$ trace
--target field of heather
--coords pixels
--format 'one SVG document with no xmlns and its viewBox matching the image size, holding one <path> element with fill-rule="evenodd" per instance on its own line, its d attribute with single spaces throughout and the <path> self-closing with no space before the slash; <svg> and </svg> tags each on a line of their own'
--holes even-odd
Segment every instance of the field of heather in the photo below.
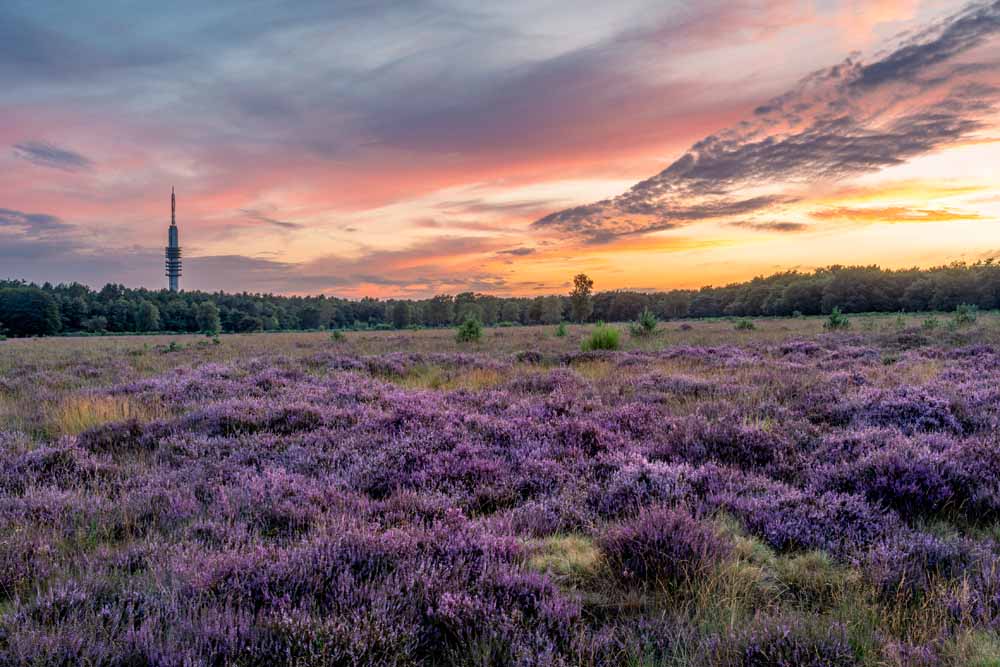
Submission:
<svg viewBox="0 0 1000 667">
<path fill-rule="evenodd" d="M 981 314 L 973 324 L 892 316 L 853 317 L 846 332 L 824 332 L 822 319 L 758 320 L 754 329 L 723 320 L 662 323 L 656 335 L 633 337 L 624 326 L 620 351 L 580 352 L 591 327 L 487 329 L 480 342 L 459 344 L 451 330 L 247 335 L 11 340 L 0 342 L 0 665 L 718 665 L 738 667 L 998 666 L 1000 658 L 1000 317 Z"/>
</svg>

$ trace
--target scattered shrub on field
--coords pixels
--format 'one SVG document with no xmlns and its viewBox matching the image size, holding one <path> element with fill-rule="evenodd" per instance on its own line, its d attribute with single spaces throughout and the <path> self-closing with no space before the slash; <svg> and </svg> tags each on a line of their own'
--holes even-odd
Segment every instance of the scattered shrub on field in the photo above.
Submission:
<svg viewBox="0 0 1000 667">
<path fill-rule="evenodd" d="M 658 325 L 658 321 L 654 313 L 648 308 L 644 308 L 640 314 L 638 320 L 630 325 L 630 333 L 634 336 L 642 337 L 643 336 L 649 336 L 655 333 Z"/>
<path fill-rule="evenodd" d="M 750 331 L 755 329 L 756 327 L 753 321 L 745 318 L 737 320 L 733 328 L 738 331 Z"/>
<path fill-rule="evenodd" d="M 959 304 L 955 310 L 953 318 L 955 325 L 960 326 L 965 326 L 973 324 L 977 320 L 978 310 L 977 305 L 967 304 Z"/>
<path fill-rule="evenodd" d="M 608 326 L 601 322 L 582 343 L 581 348 L 583 352 L 602 350 L 615 350 L 619 349 L 620 343 L 620 338 L 618 329 L 612 326 Z"/>
<path fill-rule="evenodd" d="M 345 335 L 340 329 L 334 329 L 330 335 L 331 341 L 336 342 L 341 342 L 347 339 Z"/>
<path fill-rule="evenodd" d="M 611 528 L 599 539 L 599 545 L 613 573 L 626 581 L 669 586 L 690 582 L 706 575 L 717 564 L 729 556 L 733 546 L 722 537 L 713 525 L 696 520 L 687 510 L 662 508 L 644 511 L 635 519 L 623 525 Z"/>
<path fill-rule="evenodd" d="M 557 326 L 555 332 L 555 337 L 565 337 L 567 334 L 567 330 L 566 326 L 564 322 L 560 322 Z"/>
<path fill-rule="evenodd" d="M 850 320 L 844 315 L 838 307 L 834 307 L 829 315 L 827 320 L 824 324 L 824 328 L 831 331 L 842 330 L 850 327 Z"/>
<path fill-rule="evenodd" d="M 482 337 L 482 324 L 477 317 L 469 317 L 459 326 L 456 335 L 456 341 L 460 343 L 478 342 Z"/>
<path fill-rule="evenodd" d="M 922 322 L 921 327 L 925 330 L 932 331 L 938 328 L 940 324 L 939 318 L 932 316 L 928 317 Z"/>
<path fill-rule="evenodd" d="M 535 364 L 541 364 L 543 360 L 543 356 L 542 353 L 534 350 L 523 350 L 518 352 L 513 356 L 518 363 Z"/>
</svg>

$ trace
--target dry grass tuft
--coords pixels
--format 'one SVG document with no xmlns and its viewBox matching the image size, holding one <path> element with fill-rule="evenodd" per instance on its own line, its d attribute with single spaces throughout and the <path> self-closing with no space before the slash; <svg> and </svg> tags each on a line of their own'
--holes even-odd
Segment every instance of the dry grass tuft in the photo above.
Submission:
<svg viewBox="0 0 1000 667">
<path fill-rule="evenodd" d="M 52 411 L 51 431 L 58 435 L 76 435 L 89 428 L 112 422 L 124 421 L 132 418 L 145 422 L 164 415 L 162 410 L 138 402 L 128 397 L 110 396 L 72 395 L 63 399 Z"/>
<path fill-rule="evenodd" d="M 591 539 L 580 535 L 563 535 L 546 538 L 541 544 L 538 552 L 529 559 L 528 566 L 533 570 L 573 581 L 582 581 L 594 575 L 601 563 L 601 553 Z"/>
</svg>

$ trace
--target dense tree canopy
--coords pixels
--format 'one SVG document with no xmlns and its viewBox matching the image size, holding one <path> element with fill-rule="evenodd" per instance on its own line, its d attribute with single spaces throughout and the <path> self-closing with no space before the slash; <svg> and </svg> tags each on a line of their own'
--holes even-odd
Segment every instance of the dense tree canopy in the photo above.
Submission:
<svg viewBox="0 0 1000 667">
<path fill-rule="evenodd" d="M 660 319 L 727 316 L 749 317 L 829 314 L 835 306 L 845 313 L 950 310 L 965 302 L 986 310 L 1000 308 L 1000 264 L 986 261 L 973 264 L 956 264 L 928 269 L 883 270 L 875 266 L 831 266 L 811 272 L 785 272 L 719 287 L 661 292 L 613 291 L 590 293 L 589 278 L 575 285 L 574 296 L 501 297 L 470 292 L 418 300 L 346 299 L 322 296 L 300 297 L 265 294 L 150 291 L 109 284 L 97 292 L 79 283 L 37 286 L 18 281 L 0 281 L 0 333 L 17 336 L 83 332 L 247 332 L 277 330 L 427 326 L 451 326 L 474 316 L 488 326 L 499 323 L 552 324 L 569 318 L 590 321 L 634 321 L 646 307 Z"/>
</svg>

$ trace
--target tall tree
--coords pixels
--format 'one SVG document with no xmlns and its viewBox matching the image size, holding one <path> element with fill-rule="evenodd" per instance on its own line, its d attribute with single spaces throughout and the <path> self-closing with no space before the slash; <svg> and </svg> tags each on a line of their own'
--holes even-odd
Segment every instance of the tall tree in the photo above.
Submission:
<svg viewBox="0 0 1000 667">
<path fill-rule="evenodd" d="M 570 295 L 572 316 L 575 321 L 580 322 L 586 321 L 590 316 L 593 310 L 592 295 L 594 282 L 585 274 L 581 273 L 574 277 L 574 287 Z"/>
</svg>

